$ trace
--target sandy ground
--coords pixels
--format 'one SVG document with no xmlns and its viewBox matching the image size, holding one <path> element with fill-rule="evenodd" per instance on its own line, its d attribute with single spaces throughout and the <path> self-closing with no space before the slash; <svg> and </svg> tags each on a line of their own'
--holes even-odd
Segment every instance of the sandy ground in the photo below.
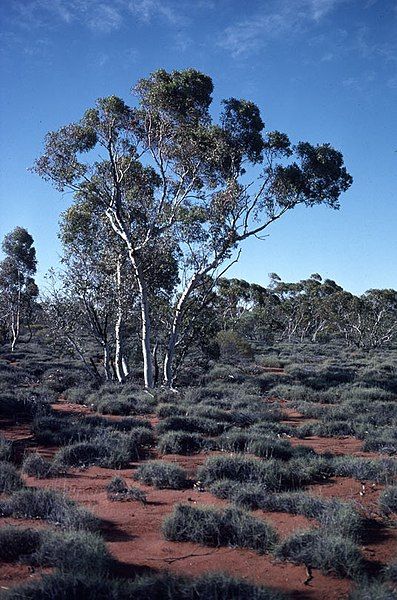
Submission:
<svg viewBox="0 0 397 600">
<path fill-rule="evenodd" d="M 209 504 L 222 506 L 226 503 L 208 493 L 191 489 L 182 491 L 154 489 L 134 482 L 132 478 L 137 464 L 131 464 L 130 468 L 117 471 L 103 468 L 71 469 L 66 477 L 41 481 L 31 477 L 25 477 L 28 486 L 45 487 L 60 490 L 89 509 L 102 520 L 102 533 L 112 554 L 120 563 L 119 576 L 130 577 L 146 570 L 167 570 L 182 574 L 196 575 L 212 571 L 222 571 L 246 580 L 287 591 L 293 599 L 332 600 L 347 598 L 351 583 L 347 580 L 325 575 L 313 570 L 314 579 L 305 586 L 306 572 L 305 567 L 280 562 L 268 555 L 259 555 L 251 551 L 234 548 L 211 548 L 189 543 L 175 543 L 164 540 L 161 533 L 162 522 L 176 503 Z M 365 556 L 376 566 L 390 562 L 397 555 L 397 530 L 392 523 L 381 526 L 376 503 L 383 486 L 367 484 L 364 491 L 360 482 L 347 478 L 337 478 L 324 484 L 310 486 L 310 492 L 325 497 L 335 497 L 358 502 L 367 516 L 373 521 L 362 549 Z M 362 452 L 362 443 L 354 438 L 323 438 L 313 437 L 305 440 L 290 437 L 291 443 L 312 446 L 316 451 L 359 456 L 378 456 Z M 57 448 L 41 448 L 35 443 L 28 423 L 17 423 L 3 420 L 0 424 L 0 431 L 15 443 L 21 458 L 25 452 L 37 451 L 49 458 Z M 147 505 L 136 502 L 113 502 L 108 500 L 105 487 L 116 473 L 147 493 Z M 281 537 L 290 535 L 292 531 L 313 527 L 315 523 L 303 517 L 280 513 L 268 513 L 253 511 L 256 517 L 268 520 L 278 531 Z M 0 564 L 0 590 L 41 575 L 41 571 L 33 572 L 26 566 Z M 165 460 L 179 463 L 194 477 L 197 469 L 211 453 L 207 452 L 192 456 L 165 455 Z M 90 408 L 58 402 L 54 407 L 58 412 L 89 414 Z M 23 521 L 3 518 L 0 523 L 39 527 L 49 526 L 38 521 Z M 291 424 L 307 422 L 299 413 L 286 410 L 284 419 Z"/>
</svg>

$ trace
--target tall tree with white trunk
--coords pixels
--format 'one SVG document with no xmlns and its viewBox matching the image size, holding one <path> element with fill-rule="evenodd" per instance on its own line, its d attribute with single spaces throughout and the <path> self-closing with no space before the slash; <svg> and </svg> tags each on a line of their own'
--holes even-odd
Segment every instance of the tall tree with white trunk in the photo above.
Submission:
<svg viewBox="0 0 397 600">
<path fill-rule="evenodd" d="M 252 236 L 259 236 L 272 224 L 297 205 L 313 206 L 320 203 L 338 209 L 340 194 L 348 189 L 352 181 L 343 164 L 343 156 L 328 144 L 314 146 L 305 142 L 293 146 L 287 135 L 277 132 L 264 133 L 264 125 L 258 107 L 252 102 L 231 98 L 223 101 L 218 121 L 210 115 L 213 87 L 211 78 L 193 69 L 170 72 L 160 70 L 139 81 L 134 90 L 137 101 L 133 108 L 117 97 L 101 98 L 79 121 L 47 135 L 44 153 L 36 162 L 35 171 L 46 179 L 53 181 L 59 190 L 72 189 L 78 198 L 91 198 L 101 209 L 127 252 L 136 281 L 140 306 L 142 350 L 146 388 L 154 386 L 152 347 L 157 337 L 152 328 L 152 314 L 146 263 L 152 250 L 158 247 L 177 246 L 180 274 L 169 317 L 169 328 L 163 367 L 165 385 L 171 386 L 174 378 L 173 366 L 183 324 L 188 322 L 189 311 L 198 308 L 192 300 L 201 286 L 230 260 L 240 243 Z"/>
<path fill-rule="evenodd" d="M 13 352 L 20 336 L 22 323 L 30 326 L 30 318 L 34 301 L 38 295 L 38 289 L 34 279 L 36 271 L 36 253 L 33 243 L 33 238 L 25 228 L 17 227 L 4 237 L 2 247 L 5 257 L 0 263 L 0 303 L 5 323 L 11 339 L 11 348 Z"/>
</svg>

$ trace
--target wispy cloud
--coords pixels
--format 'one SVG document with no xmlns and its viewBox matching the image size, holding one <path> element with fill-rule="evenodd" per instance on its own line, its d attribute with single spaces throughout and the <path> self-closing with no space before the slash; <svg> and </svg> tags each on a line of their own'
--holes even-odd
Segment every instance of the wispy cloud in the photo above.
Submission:
<svg viewBox="0 0 397 600">
<path fill-rule="evenodd" d="M 301 31 L 310 24 L 317 23 L 338 6 L 349 0 L 279 0 L 247 18 L 227 27 L 222 34 L 222 40 L 218 45 L 231 52 L 233 56 L 245 55 L 253 51 L 259 50 L 268 41 L 294 32 Z"/>
<path fill-rule="evenodd" d="M 158 18 L 163 19 L 173 25 L 180 25 L 185 24 L 186 20 L 182 15 L 180 10 L 175 9 L 173 5 L 162 0 L 129 0 L 128 7 L 131 13 L 135 15 L 139 20 L 145 23 L 149 23 Z"/>
<path fill-rule="evenodd" d="M 97 0 L 15 0 L 11 5 L 10 15 L 14 15 L 14 21 L 20 26 L 24 28 L 34 28 L 55 26 L 58 24 L 64 24 L 68 25 L 78 23 L 84 25 L 93 30 L 106 33 L 117 29 L 121 26 L 123 19 L 122 13 L 123 9 L 122 3 L 117 0 L 115 2 L 107 1 L 101 2 Z"/>
<path fill-rule="evenodd" d="M 93 30 L 98 32 L 107 33 L 119 29 L 123 21 L 122 13 L 112 5 L 100 4 L 93 12 L 88 21 L 88 26 Z"/>
<path fill-rule="evenodd" d="M 78 23 L 98 33 L 109 33 L 118 29 L 133 16 L 143 23 L 148 24 L 157 19 L 161 19 L 174 26 L 183 26 L 187 21 L 171 0 L 14 0 L 9 11 L 10 15 L 14 14 L 14 21 L 24 28 L 55 26 L 57 23 L 67 25 Z"/>
<path fill-rule="evenodd" d="M 387 81 L 387 86 L 392 89 L 395 90 L 397 90 L 397 75 L 392 77 Z"/>
<path fill-rule="evenodd" d="M 397 44 L 395 43 L 379 41 L 378 39 L 374 40 L 371 35 L 371 32 L 369 27 L 365 25 L 359 27 L 353 39 L 353 49 L 357 51 L 361 56 L 363 58 L 367 59 L 380 57 L 381 58 L 392 62 L 397 61 Z"/>
<path fill-rule="evenodd" d="M 356 92 L 362 93 L 366 92 L 370 89 L 373 89 L 373 84 L 376 80 L 376 76 L 375 72 L 371 71 L 369 72 L 363 73 L 356 76 L 352 76 L 344 79 L 342 82 L 343 86 L 352 90 Z"/>
</svg>

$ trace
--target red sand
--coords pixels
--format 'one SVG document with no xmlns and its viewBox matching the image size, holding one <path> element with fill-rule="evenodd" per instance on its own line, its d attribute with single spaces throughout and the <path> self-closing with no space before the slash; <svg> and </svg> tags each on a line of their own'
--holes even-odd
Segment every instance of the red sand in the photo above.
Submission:
<svg viewBox="0 0 397 600">
<path fill-rule="evenodd" d="M 176 573 L 196 575 L 211 571 L 223 571 L 250 581 L 288 591 L 294 599 L 333 600 L 347 598 L 350 585 L 350 581 L 330 576 L 324 576 L 318 570 L 313 571 L 314 578 L 308 586 L 304 584 L 306 577 L 305 567 L 276 561 L 272 556 L 260 556 L 252 551 L 233 548 L 211 548 L 189 543 L 175 543 L 164 540 L 161 534 L 161 525 L 165 516 L 171 513 L 174 504 L 180 501 L 221 506 L 227 504 L 206 492 L 192 491 L 158 490 L 136 483 L 132 478 L 135 465 L 119 471 L 95 467 L 84 470 L 72 468 L 66 477 L 47 480 L 39 480 L 26 476 L 27 485 L 63 490 L 71 497 L 84 505 L 103 520 L 103 534 L 112 553 L 121 563 L 120 575 L 133 576 L 138 570 L 155 569 L 166 569 Z M 374 529 L 362 551 L 369 560 L 389 563 L 396 555 L 397 543 L 397 529 L 391 525 L 378 531 L 375 524 L 379 521 L 377 502 L 382 486 L 367 484 L 364 493 L 360 482 L 346 478 L 338 478 L 320 485 L 311 486 L 310 491 L 321 496 L 354 500 L 360 504 L 367 515 L 374 519 Z M 147 494 L 148 502 L 147 506 L 137 502 L 112 502 L 107 499 L 105 488 L 115 474 L 125 477 L 131 484 L 139 487 Z M 369 455 L 361 450 L 361 442 L 353 438 L 313 438 L 306 440 L 290 439 L 293 444 L 310 445 L 320 452 L 330 451 L 340 454 Z M 307 518 L 281 513 L 265 513 L 256 510 L 254 515 L 272 522 L 282 537 L 289 535 L 292 531 L 315 526 L 315 522 L 310 522 Z M 3 423 L 3 431 L 7 437 L 47 456 L 51 456 L 57 448 L 40 448 L 35 445 L 28 425 Z M 0 564 L 0 586 L 8 587 L 37 576 L 26 567 Z M 176 461 L 194 476 L 198 466 L 212 453 L 205 452 L 191 457 L 168 455 L 163 458 L 168 461 Z M 53 406 L 57 411 L 80 414 L 90 414 L 90 408 L 64 403 Z M 17 523 L 32 526 L 47 526 L 37 521 L 23 522 L 5 518 L 1 523 Z M 288 410 L 287 419 L 302 422 L 303 416 Z"/>
</svg>

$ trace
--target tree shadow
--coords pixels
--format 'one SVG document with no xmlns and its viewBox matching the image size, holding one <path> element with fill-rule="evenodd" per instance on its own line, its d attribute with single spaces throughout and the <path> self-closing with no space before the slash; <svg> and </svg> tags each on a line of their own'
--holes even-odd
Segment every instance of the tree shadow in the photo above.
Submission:
<svg viewBox="0 0 397 600">
<path fill-rule="evenodd" d="M 138 565 L 131 563 L 126 563 L 115 560 L 113 563 L 111 570 L 111 575 L 115 578 L 132 579 L 138 576 L 145 575 L 154 575 L 159 571 L 143 565 Z"/>
<path fill-rule="evenodd" d="M 362 543 L 366 545 L 368 544 L 372 544 L 376 545 L 381 544 L 393 537 L 385 526 L 385 524 L 374 519 L 368 518 L 365 519 L 363 531 L 362 536 Z"/>
<path fill-rule="evenodd" d="M 107 520 L 102 520 L 101 527 L 101 532 L 107 542 L 124 542 L 133 540 L 137 538 L 138 536 L 127 533 L 112 522 Z"/>
</svg>

